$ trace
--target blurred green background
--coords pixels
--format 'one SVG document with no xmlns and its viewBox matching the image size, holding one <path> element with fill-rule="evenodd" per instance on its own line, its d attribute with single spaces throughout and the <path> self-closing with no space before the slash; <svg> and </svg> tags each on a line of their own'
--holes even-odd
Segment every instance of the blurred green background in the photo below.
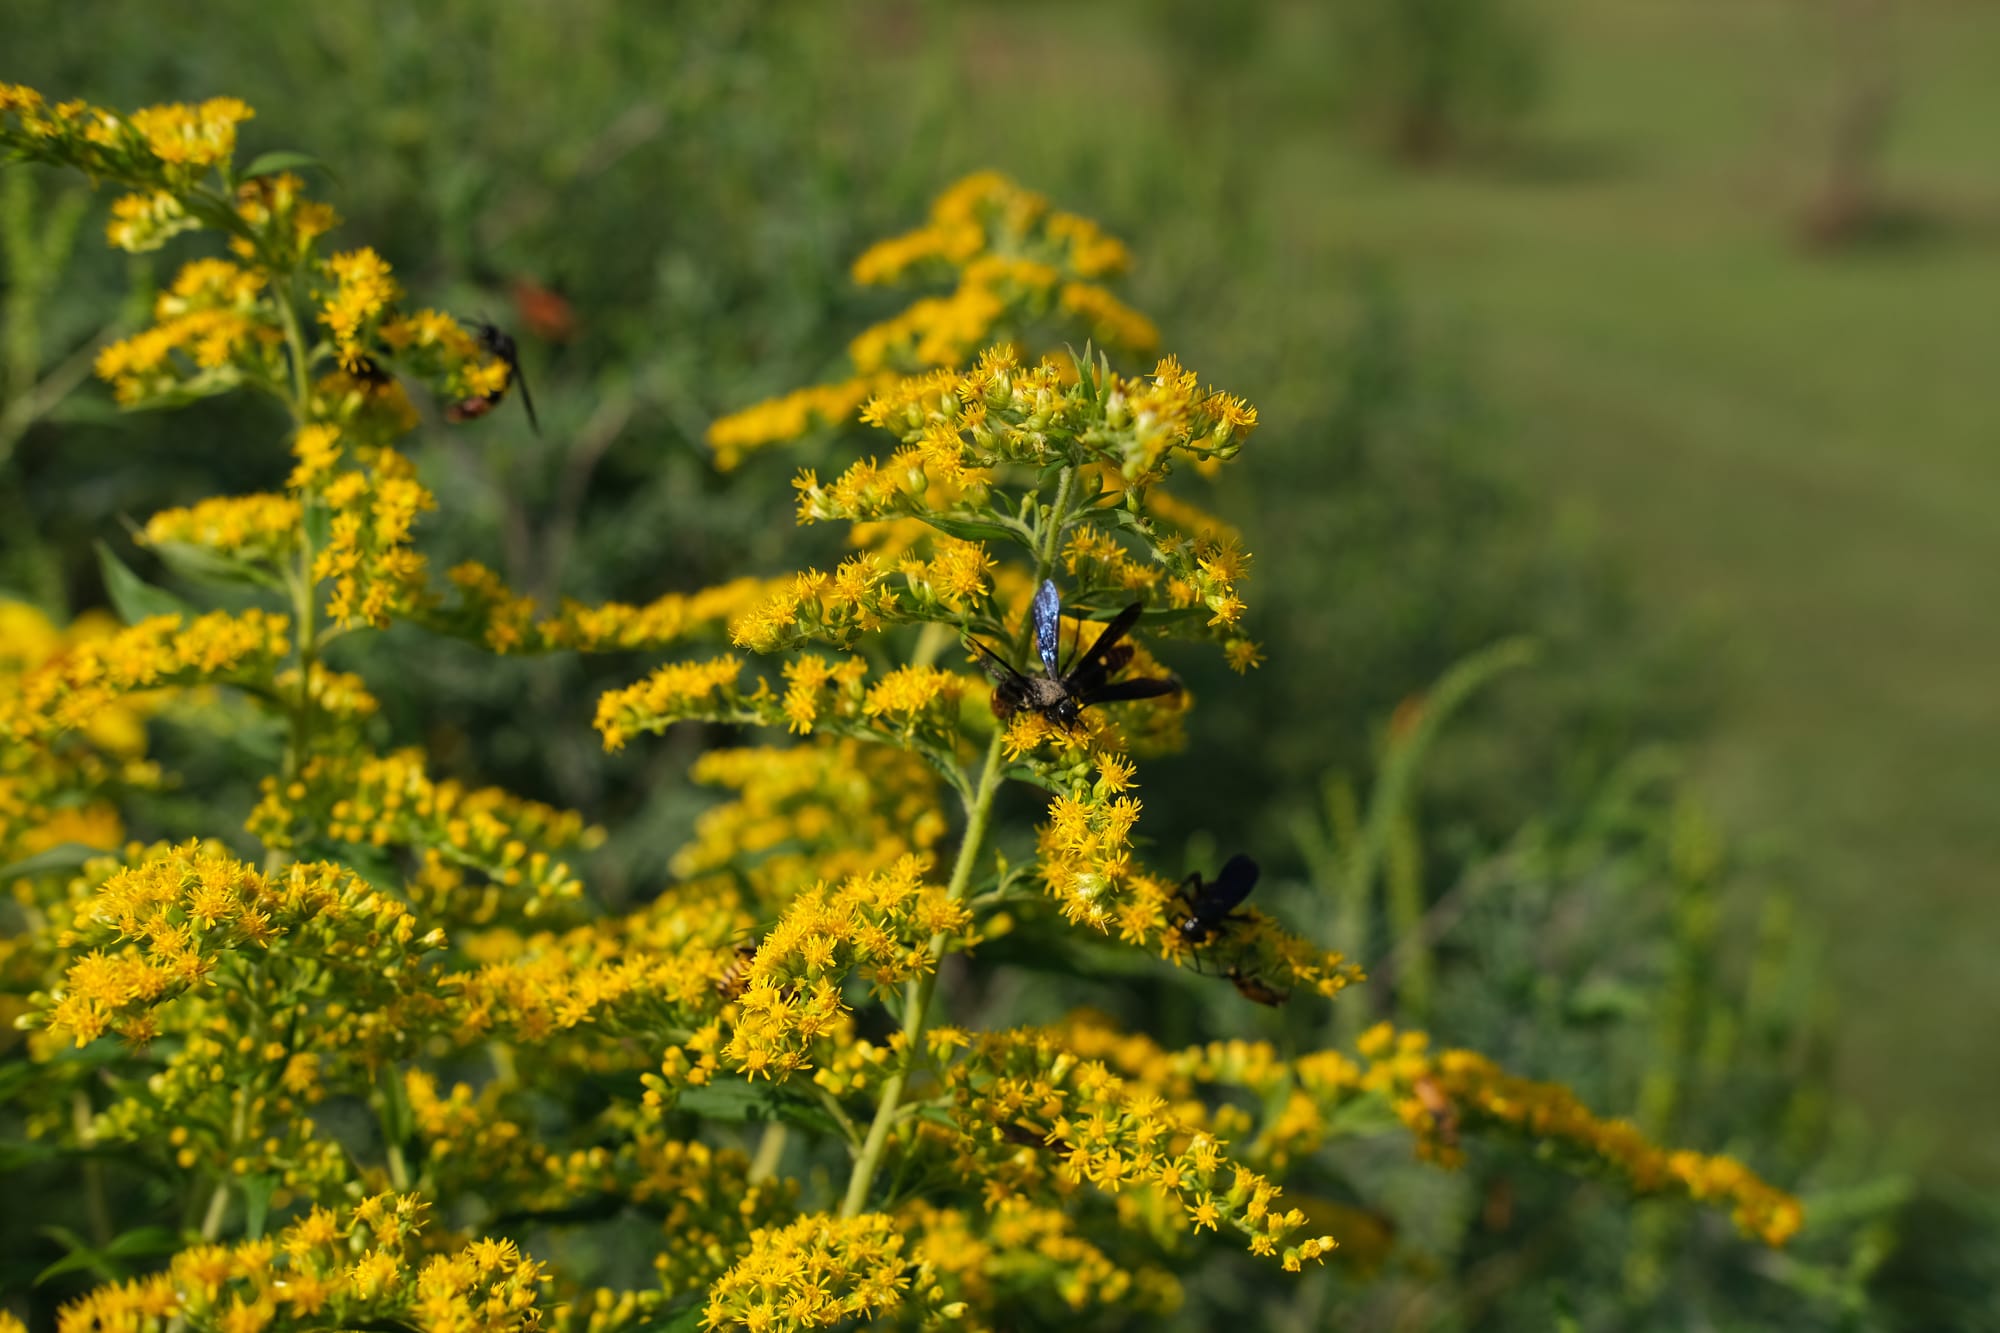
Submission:
<svg viewBox="0 0 2000 1333">
<path fill-rule="evenodd" d="M 1584 1085 L 1600 1107 L 1648 1101 L 1666 1124 L 1775 1170 L 1778 1137 L 1855 1188 L 1917 1162 L 1927 1186 L 1887 1238 L 1845 1242 L 1810 1298 L 1830 1325 L 1896 1290 L 1897 1327 L 1966 1327 L 1991 1295 L 1945 1306 L 1969 1222 L 2000 1181 L 1991 1028 L 2000 1018 L 2000 621 L 1993 612 L 2000 529 L 1992 360 L 2000 346 L 2000 9 L 1970 0 L 1377 0 L 1238 6 L 1159 0 L 1098 4 L 622 5 L 590 0 L 295 7 L 14 0 L 0 12 L 0 77 L 117 106 L 234 93 L 258 107 L 245 144 L 321 156 L 349 244 L 376 244 L 419 298 L 521 324 L 513 286 L 532 280 L 570 303 L 572 336 L 522 340 L 547 434 L 504 412 L 476 431 L 428 431 L 416 452 L 446 511 L 430 529 L 437 567 L 476 555 L 540 594 L 639 599 L 826 554 L 789 528 L 787 455 L 717 478 L 699 441 L 714 415 L 833 371 L 846 337 L 895 305 L 848 283 L 845 264 L 871 238 L 915 224 L 929 195 L 968 170 L 994 166 L 1126 237 L 1142 261 L 1128 292 L 1188 365 L 1260 406 L 1264 427 L 1212 503 L 1243 525 L 1255 556 L 1251 622 L 1272 660 L 1245 683 L 1188 663 L 1203 703 L 1189 756 L 1148 770 L 1146 801 L 1168 861 L 1246 846 L 1292 884 L 1288 915 L 1331 943 L 1344 792 L 1365 805 L 1391 711 L 1469 653 L 1517 632 L 1540 640 L 1540 659 L 1481 690 L 1431 747 L 1409 807 L 1424 853 L 1389 868 L 1435 914 L 1438 1032 Z M 645 661 L 511 662 L 391 636 L 407 689 L 387 699 L 400 736 L 427 739 L 445 767 L 581 807 L 622 828 L 594 881 L 609 898 L 650 891 L 702 801 L 679 777 L 698 735 L 606 761 L 587 730 L 596 688 L 636 676 Z M 258 404 L 208 405 L 170 419 L 120 419 L 88 384 L 39 415 L 0 417 L 0 584 L 62 610 L 101 600 L 90 543 L 168 503 L 280 483 L 287 463 Z M 15 171 L 0 180 L 6 248 L 5 403 L 20 404 L 126 307 L 130 260 L 104 253 L 72 181 Z M 1465 1244 L 1455 1318 L 1498 1317 L 1491 1257 Z M 1759 1022 L 1780 954 L 1797 975 L 1760 1045 L 1735 1031 Z M 1348 946 L 1379 962 L 1405 938 L 1388 910 Z M 1632 1292 L 1660 1289 L 1622 1250 L 1600 1263 Z M 1725 1327 L 1768 1327 L 1746 1299 L 1705 1310 Z M 1549 1017 L 1506 987 L 1560 977 Z M 1376 1327 L 1453 1326 L 1418 1302 Z M 1834 1207 L 1879 1219 L 1894 1190 Z"/>
</svg>

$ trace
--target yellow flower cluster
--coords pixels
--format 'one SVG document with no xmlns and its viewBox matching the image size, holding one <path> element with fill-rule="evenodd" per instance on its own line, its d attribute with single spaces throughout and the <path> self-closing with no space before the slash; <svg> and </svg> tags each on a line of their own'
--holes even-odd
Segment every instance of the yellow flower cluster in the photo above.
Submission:
<svg viewBox="0 0 2000 1333">
<path fill-rule="evenodd" d="M 150 518 L 143 532 L 145 542 L 157 547 L 182 546 L 268 571 L 276 571 L 297 548 L 302 508 L 294 497 L 267 493 L 232 497 L 212 497 L 192 506 L 161 511 Z"/>
<path fill-rule="evenodd" d="M 893 571 L 870 552 L 845 560 L 832 575 L 814 569 L 795 574 L 790 586 L 775 592 L 730 624 L 730 638 L 737 646 L 761 653 L 776 653 L 816 639 L 845 649 L 857 638 L 907 619 L 900 607 L 896 590 L 885 587 Z"/>
<path fill-rule="evenodd" d="M 295 865 L 276 877 L 267 877 L 225 853 L 189 843 L 112 876 L 78 915 L 75 943 L 98 946 L 71 965 L 60 993 L 51 997 L 46 1023 L 52 1032 L 72 1036 L 79 1047 L 110 1030 L 135 1043 L 149 1040 L 159 1032 L 155 1008 L 205 983 L 226 957 L 247 951 L 270 952 L 282 939 L 287 956 L 343 958 L 342 967 L 407 968 L 415 954 L 442 944 L 441 932 L 418 939 L 416 920 L 398 901 L 373 889 L 347 869 L 329 864 Z"/>
<path fill-rule="evenodd" d="M 546 1280 L 543 1268 L 506 1239 L 481 1239 L 456 1247 L 427 1224 L 428 1205 L 413 1195 L 376 1195 L 338 1212 L 316 1207 L 277 1236 L 244 1241 L 232 1246 L 198 1245 L 177 1253 L 167 1269 L 145 1277 L 101 1287 L 61 1309 L 57 1333 L 157 1333 L 190 1326 L 219 1333 L 296 1333 L 325 1328 L 402 1327 L 433 1333 L 530 1333 L 541 1326 L 540 1289 Z"/>
<path fill-rule="evenodd" d="M 1181 1285 L 1170 1271 L 1149 1265 L 1123 1266 L 1078 1233 L 1078 1221 L 1058 1208 L 1039 1205 L 1021 1197 L 1006 1197 L 980 1217 L 914 1200 L 896 1213 L 901 1230 L 917 1237 L 914 1254 L 922 1273 L 935 1275 L 937 1287 L 929 1302 L 942 1308 L 961 1308 L 954 1325 L 974 1333 L 1018 1326 L 1007 1317 L 1011 1310 L 1031 1311 L 1050 1294 L 1074 1317 L 1096 1309 L 1146 1317 L 1172 1314 L 1181 1303 Z"/>
<path fill-rule="evenodd" d="M 862 404 L 895 380 L 895 375 L 879 373 L 795 390 L 716 420 L 706 434 L 717 467 L 725 472 L 738 466 L 749 453 L 765 445 L 799 438 L 818 427 L 843 425 L 854 420 Z"/>
<path fill-rule="evenodd" d="M 240 613 L 212 612 L 187 622 L 179 615 L 154 616 L 107 638 L 83 642 L 18 679 L 18 693 L 0 700 L 0 739 L 45 745 L 64 733 L 89 728 L 101 710 L 133 694 L 173 686 L 266 679 L 288 650 L 286 618 L 253 609 Z"/>
<path fill-rule="evenodd" d="M 1726 1203 L 1739 1229 L 1773 1246 L 1783 1245 L 1804 1224 L 1800 1202 L 1764 1182 L 1735 1159 L 1659 1148 L 1628 1121 L 1599 1119 L 1565 1087 L 1509 1075 L 1484 1056 L 1463 1049 L 1431 1053 L 1425 1033 L 1398 1031 L 1383 1023 L 1362 1036 L 1359 1052 L 1372 1062 L 1363 1086 L 1389 1096 L 1400 1119 L 1417 1138 L 1420 1153 L 1450 1165 L 1463 1157 L 1456 1143 L 1462 1128 L 1497 1127 L 1568 1148 L 1626 1178 L 1641 1194 L 1673 1189 L 1696 1201 Z"/>
<path fill-rule="evenodd" d="M 175 103 L 141 109 L 127 117 L 77 100 L 52 104 L 30 87 L 0 83 L 0 143 L 30 160 L 75 165 L 95 177 L 161 184 L 185 190 L 208 168 L 227 165 L 234 152 L 237 125 L 255 115 L 251 108 L 236 98 L 217 97 L 195 105 Z"/>
<path fill-rule="evenodd" d="M 1158 948 L 1162 957 L 1229 974 L 1282 995 L 1298 989 L 1330 997 L 1362 978 L 1355 965 L 1290 933 L 1253 908 L 1241 909 L 1214 940 L 1192 947 L 1176 929 L 1188 911 L 1180 889 L 1146 870 L 1132 858 L 1130 838 L 1141 810 L 1138 799 L 1119 794 L 1129 783 L 1129 769 L 1114 756 L 1095 756 L 1100 779 L 1054 798 L 1049 807 L 1049 822 L 1038 831 L 1039 877 L 1068 920 L 1117 936 L 1126 943 Z"/>
<path fill-rule="evenodd" d="M 476 336 L 452 317 L 432 308 L 407 315 L 395 314 L 381 320 L 378 331 L 380 343 L 395 359 L 397 364 L 426 381 L 436 384 L 454 401 L 476 398 L 497 398 L 508 387 L 511 371 L 507 362 L 485 351 Z"/>
<path fill-rule="evenodd" d="M 859 284 L 878 285 L 899 281 L 920 264 L 938 260 L 960 268 L 981 252 L 1005 248 L 1011 252 L 1027 248 L 1026 239 L 1033 231 L 1054 248 L 1049 258 L 1080 278 L 1092 279 L 1124 272 L 1131 264 L 1130 250 L 1091 221 L 1070 213 L 1051 210 L 1045 196 L 1021 188 L 999 172 L 983 171 L 967 176 L 944 190 L 933 203 L 930 220 L 923 228 L 877 243 L 853 262 L 852 275 Z"/>
<path fill-rule="evenodd" d="M 657 1224 L 658 1248 L 652 1259 L 663 1299 L 700 1292 L 743 1251 L 753 1226 L 783 1224 L 795 1215 L 796 1182 L 752 1179 L 751 1160 L 740 1151 L 673 1137 L 657 1122 L 614 1107 L 595 1126 L 609 1141 L 564 1151 L 549 1144 L 531 1125 L 507 1115 L 510 1100 L 529 1112 L 533 1101 L 517 1086 L 496 1080 L 478 1092 L 462 1082 L 444 1094 L 430 1075 L 411 1070 L 405 1085 L 431 1188 L 444 1195 L 476 1194 L 494 1216 L 561 1216 L 565 1210 L 618 1205 L 649 1215 Z M 603 1293 L 592 1304 L 611 1304 L 610 1293 Z"/>
<path fill-rule="evenodd" d="M 330 583 L 325 612 L 335 626 L 357 621 L 381 628 L 387 627 L 392 614 L 413 615 L 429 602 L 424 559 L 412 545 L 412 530 L 418 513 L 436 508 L 435 496 L 416 480 L 414 465 L 393 449 L 375 449 L 369 466 L 340 472 L 327 483 L 322 496 L 331 511 L 330 540 L 313 560 L 312 581 Z"/>
<path fill-rule="evenodd" d="M 373 848 L 415 848 L 424 854 L 425 866 L 409 890 L 427 917 L 455 925 L 535 918 L 578 896 L 582 887 L 571 867 L 552 852 L 598 846 L 605 834 L 576 814 L 517 797 L 497 788 L 469 789 L 455 780 L 435 781 L 427 775 L 424 752 L 413 748 L 378 757 L 348 746 L 309 759 L 294 778 L 265 777 L 260 801 L 246 827 L 269 847 L 289 850 L 329 841 Z M 487 882 L 478 886 L 466 884 L 463 871 L 478 872 Z"/>
<path fill-rule="evenodd" d="M 246 381 L 269 382 L 278 372 L 282 335 L 275 309 L 265 293 L 266 275 L 223 259 L 203 259 L 185 265 L 168 288 L 155 299 L 153 325 L 132 337 L 107 345 L 96 357 L 96 373 L 111 385 L 119 403 L 128 406 L 166 402 L 229 391 Z"/>
<path fill-rule="evenodd" d="M 391 275 L 390 267 L 371 247 L 332 255 L 326 264 L 335 284 L 332 291 L 323 297 L 319 317 L 331 333 L 342 367 L 352 373 L 363 365 L 365 341 L 376 323 L 400 297 L 400 288 Z"/>
<path fill-rule="evenodd" d="M 61 629 L 35 606 L 0 596 L 0 717 L 7 717 L 8 703 L 20 695 L 23 680 L 45 671 L 61 671 L 58 662 L 82 646 L 116 638 L 123 628 L 103 610 L 88 610 Z M 141 699 L 125 699 L 116 704 L 108 699 L 78 718 L 79 736 L 101 752 L 133 758 L 146 750 L 146 726 Z M 21 759 L 1 744 L 0 759 Z M 9 767 L 0 763 L 0 774 Z M 7 735 L 0 729 L 0 742 Z"/>
<path fill-rule="evenodd" d="M 235 204 L 237 215 L 258 235 L 266 252 L 294 263 L 304 259 L 316 241 L 339 224 L 339 218 L 330 205 L 306 198 L 304 181 L 288 171 L 242 181 L 238 186 Z M 241 236 L 231 239 L 231 249 L 246 260 L 255 257 L 258 247 Z"/>
<path fill-rule="evenodd" d="M 849 877 L 833 887 L 822 884 L 798 893 L 763 940 L 748 967 L 736 1017 L 722 1054 L 749 1076 L 781 1077 L 808 1065 L 813 1045 L 837 1030 L 846 1014 L 841 985 L 851 972 L 864 976 L 879 993 L 935 969 L 934 937 L 958 937 L 959 948 L 970 942 L 971 913 L 940 888 L 923 883 L 925 859 L 906 855 L 884 871 Z"/>
<path fill-rule="evenodd" d="M 845 1219 L 819 1214 L 807 1215 L 786 1226 L 754 1230 L 743 1255 L 710 1286 L 702 1326 L 711 1330 L 736 1327 L 770 1333 L 848 1325 L 852 1321 L 869 1321 L 900 1309 L 913 1264 L 905 1255 L 906 1240 L 891 1217 L 876 1212 Z"/>
<path fill-rule="evenodd" d="M 769 690 L 761 679 L 756 693 L 747 697 L 736 690 L 743 663 L 731 654 L 714 659 L 667 664 L 633 685 L 607 692 L 600 697 L 594 723 L 607 750 L 617 750 L 635 733 L 663 731 L 674 722 L 696 718 L 754 722 L 764 720 L 765 710 L 761 709 Z"/>
<path fill-rule="evenodd" d="M 337 367 L 314 382 L 308 393 L 308 414 L 313 420 L 301 429 L 293 448 L 301 463 L 287 484 L 292 491 L 316 489 L 341 457 L 344 442 L 367 448 L 387 445 L 416 427 L 420 418 L 398 378 L 365 372 L 354 375 Z"/>
<path fill-rule="evenodd" d="M 990 1199 L 1041 1191 L 1051 1175 L 1047 1160 L 1056 1161 L 1054 1177 L 1073 1186 L 1088 1183 L 1113 1196 L 1127 1190 L 1179 1202 L 1178 1210 L 1151 1214 L 1153 1222 L 1176 1229 L 1215 1230 L 1226 1224 L 1247 1236 L 1252 1253 L 1279 1257 L 1290 1272 L 1334 1249 L 1333 1237 L 1321 1236 L 1285 1244 L 1307 1219 L 1301 1210 L 1278 1208 L 1279 1186 L 1223 1155 L 1224 1143 L 1207 1127 L 1202 1109 L 1171 1104 L 1152 1087 L 1123 1079 L 1101 1060 L 1082 1057 L 1056 1029 L 1022 1029 L 976 1037 L 966 1057 L 942 1075 L 953 1099 L 953 1141 L 959 1169 L 985 1176 Z M 1039 1143 L 1047 1152 L 1020 1150 Z"/>
<path fill-rule="evenodd" d="M 458 605 L 439 610 L 432 619 L 436 628 L 476 638 L 498 653 L 555 651 L 600 652 L 658 649 L 713 634 L 770 594 L 772 582 L 748 576 L 690 594 L 669 593 L 641 607 L 616 602 L 593 605 L 564 601 L 555 616 L 537 620 L 533 599 L 516 595 L 495 572 L 475 561 L 452 568 L 448 577 L 459 593 Z"/>
<path fill-rule="evenodd" d="M 853 277 L 863 284 L 885 284 L 924 274 L 956 281 L 949 295 L 918 298 L 902 312 L 862 332 L 850 342 L 851 378 L 798 390 L 715 421 L 708 436 L 719 467 L 732 468 L 756 448 L 797 438 L 818 425 L 847 425 L 864 402 L 887 389 L 896 375 L 963 365 L 983 344 L 1014 342 L 1051 317 L 1100 344 L 1147 352 L 1159 342 L 1156 327 L 1096 281 L 1129 267 L 1129 251 L 1087 219 L 1050 209 L 1046 199 L 988 171 L 963 179 L 938 196 L 926 227 L 876 244 L 854 261 Z M 1062 338 L 1047 338 L 1039 346 L 1061 346 Z"/>
<path fill-rule="evenodd" d="M 783 651 L 815 641 L 846 649 L 861 635 L 875 633 L 892 624 L 951 619 L 984 600 L 990 594 L 992 560 L 982 544 L 939 535 L 931 540 L 928 559 L 910 553 L 893 562 L 878 552 L 863 552 L 844 561 L 831 575 L 817 570 L 805 570 L 730 623 L 731 640 L 737 645 L 762 654 Z M 903 587 L 889 586 L 899 576 Z"/>
<path fill-rule="evenodd" d="M 228 161 L 234 154 L 237 124 L 254 117 L 254 110 L 237 98 L 225 97 L 209 99 L 197 106 L 169 104 L 139 110 L 131 116 L 132 125 L 145 139 L 149 150 L 164 164 L 204 169 Z"/>
<path fill-rule="evenodd" d="M 1181 1112 L 1218 1130 L 1250 1131 L 1254 1123 L 1226 1103 L 1205 1120 L 1198 1089 L 1203 1085 L 1244 1089 L 1267 1108 L 1265 1122 L 1245 1148 L 1246 1160 L 1279 1168 L 1311 1153 L 1336 1134 L 1335 1113 L 1362 1096 L 1383 1097 L 1416 1139 L 1420 1156 L 1450 1167 L 1462 1160 L 1461 1135 L 1480 1130 L 1497 1130 L 1564 1147 L 1624 1178 L 1637 1193 L 1675 1190 L 1696 1201 L 1729 1204 L 1739 1228 L 1771 1245 L 1783 1245 L 1802 1225 L 1799 1202 L 1768 1185 L 1731 1158 L 1660 1149 L 1625 1121 L 1598 1119 L 1566 1088 L 1509 1075 L 1484 1057 L 1462 1049 L 1432 1053 L 1426 1035 L 1379 1024 L 1358 1043 L 1359 1060 L 1334 1050 L 1287 1058 L 1268 1043 L 1236 1040 L 1167 1052 L 1143 1035 L 1122 1032 L 1100 1017 L 1080 1013 L 1062 1026 L 1062 1041 L 1080 1057 L 1099 1059 L 1170 1101 Z"/>
<path fill-rule="evenodd" d="M 782 748 L 764 747 L 709 750 L 695 761 L 693 780 L 736 792 L 736 798 L 704 812 L 696 822 L 693 839 L 676 853 L 671 869 L 684 879 L 731 869 L 743 878 L 757 902 L 778 905 L 819 878 L 836 879 L 878 871 L 909 854 L 930 852 L 947 829 L 938 805 L 938 783 L 931 770 L 913 754 L 842 737 Z"/>
<path fill-rule="evenodd" d="M 887 469 L 949 482 L 960 468 L 988 468 L 1006 461 L 1031 466 L 1104 464 L 1101 478 L 1139 496 L 1169 473 L 1174 457 L 1194 462 L 1234 457 L 1258 422 L 1255 409 L 1234 396 L 1201 387 L 1197 377 L 1168 356 L 1147 376 L 1130 377 L 1103 370 L 1081 379 L 1065 360 L 1025 364 L 1009 347 L 987 348 L 973 366 L 961 372 L 939 370 L 905 379 L 864 406 L 863 420 L 895 434 L 906 447 L 889 461 Z M 863 519 L 885 516 L 879 513 L 815 512 L 812 517 Z M 923 486 L 906 483 L 903 492 L 922 494 Z"/>
<path fill-rule="evenodd" d="M 164 189 L 132 192 L 112 202 L 105 238 L 112 247 L 132 253 L 144 253 L 159 249 L 174 236 L 200 227 L 200 221 L 189 214 L 180 197 Z"/>
</svg>

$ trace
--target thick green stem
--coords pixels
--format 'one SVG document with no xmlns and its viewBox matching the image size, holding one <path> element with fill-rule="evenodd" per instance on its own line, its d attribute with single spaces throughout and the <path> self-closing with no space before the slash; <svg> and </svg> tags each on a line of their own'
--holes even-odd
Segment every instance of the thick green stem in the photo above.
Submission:
<svg viewBox="0 0 2000 1333">
<path fill-rule="evenodd" d="M 934 935 L 930 945 L 933 967 L 907 985 L 903 1026 L 905 1045 L 900 1066 L 885 1082 L 875 1116 L 853 1168 L 841 1211 L 842 1217 L 855 1217 L 865 1206 L 900 1102 L 910 1068 L 918 1055 L 938 974 L 936 964 L 942 957 L 946 939 Z M 953 901 L 963 899 L 985 843 L 995 797 L 1001 784 L 1002 732 L 996 728 L 970 810 L 966 829 L 946 892 Z"/>
<path fill-rule="evenodd" d="M 924 1030 L 947 940 L 943 934 L 930 940 L 931 968 L 906 986 L 903 1025 L 904 1048 L 899 1066 L 884 1083 L 876 1113 L 855 1162 L 840 1214 L 851 1219 L 866 1206 L 887 1140 L 896 1120 L 909 1074 L 920 1054 Z M 1001 785 L 1004 728 L 996 725 L 974 793 L 967 807 L 968 821 L 947 889 L 949 900 L 963 900 L 984 850 L 995 798 Z M 1036 551 L 1035 587 L 1051 574 L 1068 520 L 1075 470 L 1067 467 L 1061 474 L 1055 497 L 1044 515 Z M 1014 654 L 1018 660 L 1034 634 L 1031 620 L 1025 618 Z"/>
<path fill-rule="evenodd" d="M 788 1137 L 784 1123 L 774 1122 L 766 1126 L 761 1136 L 747 1176 L 748 1184 L 756 1185 L 774 1177 L 781 1161 Z"/>
</svg>

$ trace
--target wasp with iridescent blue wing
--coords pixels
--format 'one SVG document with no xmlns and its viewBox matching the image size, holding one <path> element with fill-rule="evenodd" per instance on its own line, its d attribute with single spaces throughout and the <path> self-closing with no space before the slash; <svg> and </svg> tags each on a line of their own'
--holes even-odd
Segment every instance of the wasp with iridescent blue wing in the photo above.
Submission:
<svg viewBox="0 0 2000 1333">
<path fill-rule="evenodd" d="M 1070 664 L 1062 665 L 1061 596 L 1053 580 L 1044 580 L 1035 595 L 1032 611 L 1037 651 L 1044 672 L 1040 676 L 1023 673 L 978 639 L 967 636 L 967 643 L 981 655 L 981 666 L 995 683 L 991 701 L 996 716 L 1005 718 L 1020 710 L 1031 711 L 1068 730 L 1079 726 L 1081 709 L 1090 705 L 1153 698 L 1179 692 L 1180 684 L 1172 678 L 1143 677 L 1120 681 L 1111 680 L 1131 659 L 1135 649 L 1124 639 L 1142 614 L 1142 603 L 1129 604 L 1112 619 L 1088 649 L 1077 649 Z M 1081 645 L 1081 625 L 1075 640 Z"/>
</svg>

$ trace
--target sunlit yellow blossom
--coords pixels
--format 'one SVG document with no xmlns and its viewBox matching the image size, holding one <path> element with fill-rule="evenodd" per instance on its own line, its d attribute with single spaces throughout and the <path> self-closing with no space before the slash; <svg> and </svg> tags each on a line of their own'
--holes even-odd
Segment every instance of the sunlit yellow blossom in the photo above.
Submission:
<svg viewBox="0 0 2000 1333">
<path fill-rule="evenodd" d="M 672 664 L 659 668 L 640 683 L 604 694 L 598 702 L 596 725 L 607 749 L 618 749 L 629 736 L 640 730 L 659 730 L 681 718 L 695 716 L 710 706 L 730 707 L 740 700 L 733 689 L 741 673 L 741 661 L 734 656 L 725 655 L 716 659 Z"/>
<path fill-rule="evenodd" d="M 808 1215 L 783 1228 L 761 1229 L 751 1234 L 748 1249 L 710 1288 L 702 1324 L 709 1329 L 740 1327 L 762 1333 L 776 1333 L 864 1322 L 898 1309 L 904 1302 L 911 1262 L 904 1254 L 906 1241 L 889 1216 L 871 1213 L 844 1220 L 821 1214 Z"/>
<path fill-rule="evenodd" d="M 131 123 L 145 138 L 153 154 L 164 163 L 204 168 L 228 159 L 234 152 L 237 124 L 254 116 L 255 112 L 238 98 L 218 97 L 196 105 L 168 104 L 141 109 L 132 114 Z"/>
<path fill-rule="evenodd" d="M 797 894 L 765 937 L 749 967 L 738 1017 L 724 1050 L 725 1057 L 744 1072 L 778 1077 L 806 1065 L 814 1041 L 833 1032 L 846 1013 L 839 982 L 852 970 L 881 990 L 933 970 L 936 961 L 928 944 L 934 935 L 964 935 L 972 922 L 968 909 L 922 879 L 926 861 L 907 855 L 879 873 L 852 876 L 832 887 L 820 885 Z"/>
<path fill-rule="evenodd" d="M 16 695 L 0 700 L 0 735 L 27 742 L 45 742 L 65 732 L 88 727 L 100 708 L 126 695 L 158 688 L 269 675 L 271 664 L 287 652 L 286 619 L 253 609 L 237 615 L 216 611 L 184 623 L 179 615 L 153 617 L 105 639 L 83 643 L 20 679 Z"/>
<path fill-rule="evenodd" d="M 275 565 L 289 554 L 297 542 L 301 513 L 299 502 L 287 496 L 259 494 L 239 497 L 214 497 L 187 508 L 166 510 L 152 516 L 143 532 L 146 542 L 155 545 L 177 544 L 259 565 Z"/>
</svg>

